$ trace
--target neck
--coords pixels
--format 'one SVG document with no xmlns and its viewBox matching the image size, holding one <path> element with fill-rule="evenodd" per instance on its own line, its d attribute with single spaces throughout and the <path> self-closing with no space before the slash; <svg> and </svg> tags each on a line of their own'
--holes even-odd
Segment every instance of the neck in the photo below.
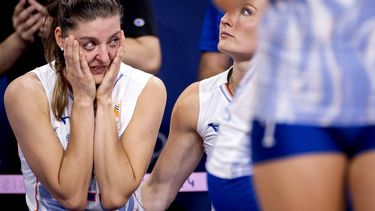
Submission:
<svg viewBox="0 0 375 211">
<path fill-rule="evenodd" d="M 243 77 L 251 67 L 251 60 L 247 61 L 243 61 L 239 62 L 234 61 L 233 65 L 232 69 L 233 68 L 231 76 L 228 82 L 228 86 L 233 94 L 234 94 L 240 82 Z"/>
</svg>

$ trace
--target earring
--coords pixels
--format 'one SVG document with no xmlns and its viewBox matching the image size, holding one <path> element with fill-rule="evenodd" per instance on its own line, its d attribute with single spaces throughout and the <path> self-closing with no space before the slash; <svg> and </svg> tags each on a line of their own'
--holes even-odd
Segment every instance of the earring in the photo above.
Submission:
<svg viewBox="0 0 375 211">
<path fill-rule="evenodd" d="M 64 49 L 65 48 L 61 47 L 61 51 L 64 51 Z"/>
</svg>

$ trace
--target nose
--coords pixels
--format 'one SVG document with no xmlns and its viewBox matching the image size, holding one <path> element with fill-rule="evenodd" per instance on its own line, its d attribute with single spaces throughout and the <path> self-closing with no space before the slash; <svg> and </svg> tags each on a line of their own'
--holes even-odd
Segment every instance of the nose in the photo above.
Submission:
<svg viewBox="0 0 375 211">
<path fill-rule="evenodd" d="M 110 59 L 110 57 L 108 49 L 107 50 L 106 46 L 100 46 L 98 49 L 97 53 L 95 58 L 101 62 L 102 63 L 108 63 L 108 62 Z"/>
<path fill-rule="evenodd" d="M 221 19 L 221 24 L 224 25 L 228 26 L 232 26 L 232 18 L 233 18 L 230 12 L 226 12 Z"/>
</svg>

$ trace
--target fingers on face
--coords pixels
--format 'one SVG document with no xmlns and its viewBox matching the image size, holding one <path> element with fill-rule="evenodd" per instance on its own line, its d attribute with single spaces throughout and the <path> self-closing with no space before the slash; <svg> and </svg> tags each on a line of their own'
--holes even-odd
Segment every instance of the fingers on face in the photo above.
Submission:
<svg viewBox="0 0 375 211">
<path fill-rule="evenodd" d="M 70 35 L 64 40 L 64 55 L 66 63 L 66 66 L 73 69 L 77 69 L 77 66 L 78 68 L 80 63 L 79 60 L 79 50 L 78 41 L 75 40 L 74 36 Z"/>
<path fill-rule="evenodd" d="M 79 52 L 80 66 L 84 75 L 90 76 L 92 75 L 90 71 L 86 57 L 81 48 L 80 47 Z"/>
<path fill-rule="evenodd" d="M 69 35 L 69 37 L 65 38 L 64 43 L 64 55 L 67 69 L 70 69 L 67 71 L 73 71 L 73 74 L 76 74 L 88 76 L 91 74 L 87 61 L 85 54 L 82 51 L 80 47 L 78 42 L 73 35 Z"/>
</svg>

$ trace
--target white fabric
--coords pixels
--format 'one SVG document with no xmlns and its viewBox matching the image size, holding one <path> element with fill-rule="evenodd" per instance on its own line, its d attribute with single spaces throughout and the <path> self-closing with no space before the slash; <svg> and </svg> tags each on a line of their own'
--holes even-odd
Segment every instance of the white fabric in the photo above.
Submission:
<svg viewBox="0 0 375 211">
<path fill-rule="evenodd" d="M 112 100 L 114 108 L 114 115 L 119 114 L 116 121 L 119 137 L 124 132 L 130 121 L 134 112 L 138 97 L 147 83 L 151 75 L 142 71 L 133 68 L 125 64 L 121 64 L 120 69 L 114 89 L 113 88 Z M 21 162 L 22 171 L 24 178 L 27 204 L 30 210 L 65 210 L 47 191 L 43 185 L 37 179 L 29 167 L 20 148 L 19 150 L 19 155 Z M 69 96 L 69 102 L 67 107 L 65 108 L 63 117 L 61 121 L 57 120 L 50 109 L 51 124 L 60 143 L 65 150 L 69 143 L 70 127 L 70 117 L 73 101 L 72 96 Z M 48 63 L 47 64 L 31 71 L 37 75 L 43 86 L 50 105 L 54 87 L 57 76 L 55 72 Z M 102 210 L 99 198 L 99 190 L 94 176 L 90 183 L 90 186 L 88 192 L 94 195 L 95 201 L 89 200 L 86 210 Z M 122 209 L 130 210 L 135 209 L 141 210 L 138 206 L 130 202 L 133 201 L 132 197 L 127 204 Z"/>
</svg>

